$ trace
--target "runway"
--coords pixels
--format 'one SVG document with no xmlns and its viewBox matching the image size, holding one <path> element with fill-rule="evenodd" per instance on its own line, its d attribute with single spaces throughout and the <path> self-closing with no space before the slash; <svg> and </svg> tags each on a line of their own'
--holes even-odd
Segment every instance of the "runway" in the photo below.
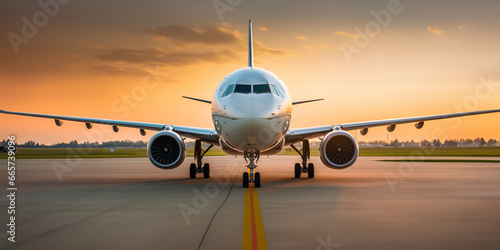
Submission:
<svg viewBox="0 0 500 250">
<path fill-rule="evenodd" d="M 333 170 L 322 165 L 318 157 L 311 157 L 316 167 L 316 177 L 308 180 L 305 175 L 300 179 L 293 178 L 293 164 L 301 159 L 297 156 L 262 157 L 258 164 L 263 186 L 255 190 L 265 233 L 265 244 L 271 249 L 500 249 L 500 163 L 432 163 L 380 162 L 394 157 L 360 157 L 354 166 L 344 170 Z M 244 162 L 242 157 L 219 156 L 204 158 L 211 166 L 211 179 L 188 179 L 188 166 L 193 160 L 188 157 L 181 167 L 169 171 L 161 170 L 151 165 L 147 158 L 109 159 L 17 160 L 17 186 L 16 243 L 8 243 L 4 229 L 0 231 L 0 246 L 5 249 L 242 249 L 247 192 L 241 185 Z M 6 190 L 7 184 L 6 161 L 0 159 L 2 187 L 0 221 L 4 226 L 8 223 Z"/>
</svg>

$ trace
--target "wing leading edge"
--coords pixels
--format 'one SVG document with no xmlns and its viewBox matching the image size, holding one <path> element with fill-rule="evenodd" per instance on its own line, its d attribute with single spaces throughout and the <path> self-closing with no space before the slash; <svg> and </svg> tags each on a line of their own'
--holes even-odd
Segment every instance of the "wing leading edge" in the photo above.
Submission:
<svg viewBox="0 0 500 250">
<path fill-rule="evenodd" d="M 219 137 L 214 129 L 210 129 L 200 128 L 181 126 L 151 123 L 138 122 L 92 118 L 65 116 L 33 113 L 19 112 L 0 110 L 0 113 L 7 114 L 52 119 L 56 120 L 56 124 L 59 125 L 61 120 L 70 121 L 81 122 L 89 124 L 101 124 L 115 126 L 119 126 L 146 130 L 159 131 L 172 128 L 171 129 L 183 137 L 185 137 L 192 139 L 201 140 L 214 145 L 219 145 Z M 93 126 L 87 126 L 91 128 Z"/>
<path fill-rule="evenodd" d="M 294 129 L 290 129 L 285 136 L 285 143 L 288 145 L 295 143 L 301 140 L 310 139 L 320 137 L 334 130 L 337 126 L 346 131 L 360 129 L 367 129 L 372 127 L 389 126 L 400 124 L 414 123 L 423 125 L 423 122 L 427 121 L 444 119 L 483 114 L 494 113 L 500 112 L 500 109 L 492 109 L 494 110 L 489 110 L 466 112 L 445 114 L 439 115 L 426 116 L 403 118 L 389 119 L 372 121 L 351 123 L 304 128 Z"/>
</svg>

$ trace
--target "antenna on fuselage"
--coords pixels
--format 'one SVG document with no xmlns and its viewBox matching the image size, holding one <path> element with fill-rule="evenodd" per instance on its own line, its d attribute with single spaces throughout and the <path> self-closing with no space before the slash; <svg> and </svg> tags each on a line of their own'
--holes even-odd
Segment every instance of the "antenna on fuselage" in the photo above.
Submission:
<svg viewBox="0 0 500 250">
<path fill-rule="evenodd" d="M 248 67 L 254 67 L 253 52 L 253 46 L 252 23 L 250 19 L 249 21 L 248 39 Z"/>
</svg>

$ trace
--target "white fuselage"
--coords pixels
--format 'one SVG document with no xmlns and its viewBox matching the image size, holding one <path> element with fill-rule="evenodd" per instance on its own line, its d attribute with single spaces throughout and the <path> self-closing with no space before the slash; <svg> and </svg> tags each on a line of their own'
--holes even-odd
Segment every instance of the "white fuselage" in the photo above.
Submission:
<svg viewBox="0 0 500 250">
<path fill-rule="evenodd" d="M 242 152 L 258 150 L 262 154 L 274 154 L 280 152 L 284 145 L 284 137 L 290 125 L 292 106 L 290 94 L 286 86 L 278 76 L 264 69 L 253 67 L 248 67 L 234 71 L 222 80 L 215 92 L 212 101 L 212 117 L 215 129 L 219 135 L 221 147 L 228 154 L 241 154 Z"/>
</svg>

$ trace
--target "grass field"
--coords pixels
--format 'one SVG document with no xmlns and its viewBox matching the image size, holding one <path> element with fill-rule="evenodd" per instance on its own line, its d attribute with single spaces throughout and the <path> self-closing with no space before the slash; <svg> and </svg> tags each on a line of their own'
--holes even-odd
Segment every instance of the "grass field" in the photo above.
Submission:
<svg viewBox="0 0 500 250">
<path fill-rule="evenodd" d="M 385 147 L 381 148 L 360 148 L 359 156 L 401 156 L 405 157 L 412 156 L 468 156 L 493 157 L 500 156 L 500 147 L 475 147 L 465 148 L 461 147 L 439 148 L 421 148 L 417 147 L 411 148 L 394 148 Z M 280 154 L 289 155 L 296 155 L 296 152 L 292 150 L 285 150 Z M 311 149 L 311 155 L 318 156 L 319 154 L 318 150 Z"/>
<path fill-rule="evenodd" d="M 140 157 L 147 157 L 147 153 L 145 148 L 116 148 L 114 152 L 110 152 L 110 149 L 99 148 L 87 149 L 74 149 L 70 148 L 64 149 L 29 149 L 19 148 L 16 157 L 18 159 L 50 159 L 71 157 L 90 158 L 117 158 Z M 500 147 L 486 147 L 482 148 L 476 147 L 471 148 L 360 148 L 360 156 L 401 156 L 406 157 L 411 156 L 415 157 L 422 156 L 470 156 L 495 157 L 500 156 Z M 205 156 L 214 156 L 225 155 L 220 148 L 212 148 Z M 279 155 L 293 155 L 297 156 L 297 153 L 290 149 L 286 149 Z M 187 149 L 186 156 L 193 157 L 193 149 Z M 318 156 L 318 150 L 312 149 L 310 155 Z M 0 159 L 7 159 L 7 154 L 0 154 Z"/>
<path fill-rule="evenodd" d="M 463 163 L 500 163 L 500 160 L 493 160 L 473 159 L 419 159 L 421 160 L 414 159 L 416 160 L 410 159 L 403 159 L 401 160 L 380 160 L 378 161 L 389 162 L 444 162 Z"/>
<path fill-rule="evenodd" d="M 500 147 L 467 147 L 469 148 L 461 147 L 441 147 L 437 148 L 360 148 L 360 156 L 426 156 L 470 156 L 493 157 L 500 156 Z"/>
<path fill-rule="evenodd" d="M 70 157 L 91 158 L 124 158 L 143 157 L 147 157 L 147 152 L 145 148 L 116 148 L 112 153 L 109 148 L 76 149 L 70 148 L 58 149 L 60 148 L 46 148 L 42 149 L 38 148 L 21 148 L 17 150 L 16 159 L 54 159 Z M 212 156 L 225 155 L 220 148 L 212 148 L 205 156 Z M 187 149 L 186 156 L 191 158 L 193 155 L 193 149 Z M 6 159 L 8 154 L 0 154 L 0 159 Z"/>
</svg>

